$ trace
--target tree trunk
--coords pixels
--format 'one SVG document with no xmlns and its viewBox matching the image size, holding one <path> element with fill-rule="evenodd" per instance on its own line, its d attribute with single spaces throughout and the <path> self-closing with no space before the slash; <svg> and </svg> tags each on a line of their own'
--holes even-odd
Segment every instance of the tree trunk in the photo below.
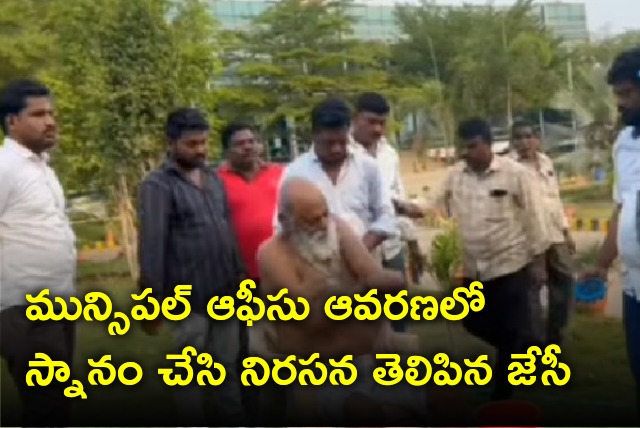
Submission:
<svg viewBox="0 0 640 428">
<path fill-rule="evenodd" d="M 135 216 L 135 211 L 129 195 L 126 176 L 122 175 L 119 180 L 118 191 L 118 210 L 122 231 L 122 243 L 127 261 L 131 277 L 136 282 L 139 274 L 138 259 L 137 236 L 137 231 L 134 220 Z"/>
</svg>

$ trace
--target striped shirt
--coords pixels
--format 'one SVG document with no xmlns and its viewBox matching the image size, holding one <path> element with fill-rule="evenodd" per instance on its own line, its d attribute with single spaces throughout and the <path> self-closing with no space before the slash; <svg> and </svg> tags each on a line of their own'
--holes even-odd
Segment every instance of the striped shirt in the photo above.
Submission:
<svg viewBox="0 0 640 428">
<path fill-rule="evenodd" d="M 508 157 L 494 157 L 490 166 L 483 174 L 470 170 L 463 161 L 454 166 L 434 200 L 430 201 L 430 208 L 442 208 L 452 216 L 457 222 L 462 242 L 465 277 L 486 281 L 516 272 L 530 262 L 534 255 L 542 254 L 549 246 L 543 212 L 544 206 L 537 186 L 524 167 Z"/>
<path fill-rule="evenodd" d="M 543 201 L 545 209 L 543 212 L 547 227 L 550 242 L 556 244 L 565 242 L 564 230 L 569 229 L 569 223 L 564 212 L 564 209 L 560 194 L 557 176 L 555 170 L 552 160 L 543 153 L 538 153 L 538 162 L 521 159 L 517 159 L 521 164 L 525 166 L 532 175 L 532 179 L 537 180 L 540 186 Z"/>
<path fill-rule="evenodd" d="M 206 304 L 213 296 L 230 295 L 234 293 L 245 272 L 231 222 L 227 198 L 223 184 L 213 170 L 203 167 L 203 183 L 201 188 L 189 181 L 172 162 L 167 162 L 159 169 L 149 174 L 139 186 L 139 229 L 140 285 L 144 288 L 152 288 L 155 296 L 160 298 L 173 296 L 175 285 L 193 285 L 190 300 L 193 312 L 206 313 Z"/>
</svg>

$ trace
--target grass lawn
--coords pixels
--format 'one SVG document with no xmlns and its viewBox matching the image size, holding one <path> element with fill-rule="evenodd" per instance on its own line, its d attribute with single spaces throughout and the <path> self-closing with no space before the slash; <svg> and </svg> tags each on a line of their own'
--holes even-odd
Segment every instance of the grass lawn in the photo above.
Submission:
<svg viewBox="0 0 640 428">
<path fill-rule="evenodd" d="M 144 334 L 135 323 L 126 336 L 109 336 L 105 323 L 81 322 L 78 331 L 77 374 L 75 378 L 84 382 L 88 400 L 75 399 L 79 415 L 93 417 L 87 425 L 116 426 L 118 416 L 125 412 L 140 413 L 151 412 L 162 421 L 171 421 L 173 409 L 171 398 L 157 374 L 157 366 L 171 367 L 164 357 L 170 351 L 171 341 L 166 329 L 159 336 L 151 337 Z M 633 387 L 625 350 L 622 327 L 618 322 L 577 315 L 560 359 L 571 366 L 572 374 L 570 383 L 565 387 L 523 387 L 517 391 L 517 397 L 536 402 L 543 410 L 544 415 L 551 418 L 549 425 L 579 425 L 584 420 L 592 422 L 584 425 L 625 425 L 625 421 L 634 414 L 633 399 Z M 437 352 L 445 352 L 458 361 L 488 353 L 487 347 L 465 333 L 459 322 L 446 324 L 436 321 L 416 324 L 410 327 L 420 336 L 424 355 L 431 356 Z M 87 381 L 87 359 L 97 359 L 106 354 L 112 355 L 112 362 L 118 365 L 129 360 L 140 363 L 144 371 L 142 382 L 134 387 L 91 387 Z M 134 290 L 128 278 L 100 278 L 98 273 L 81 281 L 82 291 L 98 290 L 108 292 L 112 297 L 115 307 L 124 310 L 130 306 L 130 293 Z M 13 385 L 3 364 L 1 380 L 3 406 L 18 405 Z M 489 389 L 485 387 L 473 387 L 470 392 L 473 402 L 479 406 L 486 401 Z M 82 272 L 95 274 L 95 267 L 84 266 Z"/>
</svg>

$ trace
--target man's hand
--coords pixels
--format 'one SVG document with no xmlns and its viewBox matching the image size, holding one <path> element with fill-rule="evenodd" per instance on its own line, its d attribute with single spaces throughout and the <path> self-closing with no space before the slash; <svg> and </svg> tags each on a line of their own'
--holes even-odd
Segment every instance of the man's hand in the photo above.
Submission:
<svg viewBox="0 0 640 428">
<path fill-rule="evenodd" d="M 581 273 L 579 277 L 581 281 L 585 281 L 591 279 L 597 279 L 606 280 L 608 275 L 608 269 L 602 266 L 596 266 L 588 269 Z"/>
<path fill-rule="evenodd" d="M 425 215 L 424 211 L 416 204 L 411 202 L 405 202 L 397 200 L 393 200 L 394 207 L 398 215 L 405 216 L 410 218 L 415 219 L 423 218 Z"/>
<path fill-rule="evenodd" d="M 374 250 L 383 242 L 385 238 L 382 236 L 376 233 L 372 232 L 368 232 L 364 235 L 363 240 L 362 240 L 364 244 L 368 251 L 372 252 Z"/>
<path fill-rule="evenodd" d="M 571 234 L 568 229 L 564 229 L 563 232 L 565 240 L 565 242 L 569 249 L 572 255 L 576 255 L 576 244 L 571 235 Z"/>
</svg>

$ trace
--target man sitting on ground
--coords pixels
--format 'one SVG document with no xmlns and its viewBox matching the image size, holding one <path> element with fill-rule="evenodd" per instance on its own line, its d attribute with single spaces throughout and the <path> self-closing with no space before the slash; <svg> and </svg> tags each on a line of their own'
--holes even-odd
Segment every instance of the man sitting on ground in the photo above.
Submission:
<svg viewBox="0 0 640 428">
<path fill-rule="evenodd" d="M 401 273 L 382 269 L 345 221 L 329 214 L 326 201 L 320 190 L 311 182 L 298 178 L 291 178 L 284 183 L 280 197 L 279 213 L 282 230 L 263 245 L 258 252 L 258 261 L 264 294 L 275 295 L 285 287 L 292 298 L 303 297 L 309 302 L 311 310 L 307 320 L 269 323 L 268 330 L 271 334 L 271 348 L 276 353 L 306 358 L 317 352 L 325 363 L 330 357 L 338 360 L 347 355 L 353 355 L 358 374 L 356 382 L 350 386 L 333 386 L 328 384 L 310 389 L 317 395 L 313 399 L 312 414 L 301 412 L 301 394 L 310 388 L 295 388 L 296 411 L 303 414 L 317 425 L 319 418 L 326 418 L 335 425 L 385 425 L 402 422 L 397 419 L 390 421 L 384 407 L 404 410 L 411 421 L 422 426 L 428 411 L 425 388 L 417 388 L 403 382 L 391 388 L 376 384 L 372 376 L 376 366 L 375 353 L 403 353 L 389 322 L 385 317 L 376 321 L 359 321 L 354 318 L 338 322 L 330 320 L 324 313 L 324 304 L 330 296 L 365 294 L 372 287 L 383 293 L 396 293 L 405 287 Z"/>
</svg>

